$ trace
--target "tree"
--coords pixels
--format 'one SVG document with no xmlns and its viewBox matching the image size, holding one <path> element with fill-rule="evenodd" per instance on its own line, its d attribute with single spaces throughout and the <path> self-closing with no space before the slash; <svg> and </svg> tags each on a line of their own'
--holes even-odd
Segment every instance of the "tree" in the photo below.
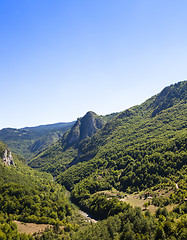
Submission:
<svg viewBox="0 0 187 240">
<path fill-rule="evenodd" d="M 146 210 L 149 205 L 148 201 L 147 203 L 146 201 L 143 205 L 143 206 Z"/>
</svg>

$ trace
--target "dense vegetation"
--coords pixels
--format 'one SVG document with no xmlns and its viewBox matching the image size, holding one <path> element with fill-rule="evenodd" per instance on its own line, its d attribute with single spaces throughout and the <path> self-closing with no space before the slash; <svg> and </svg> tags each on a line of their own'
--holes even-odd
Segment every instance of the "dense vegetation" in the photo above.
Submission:
<svg viewBox="0 0 187 240">
<path fill-rule="evenodd" d="M 66 216 L 71 215 L 71 209 L 67 202 L 65 201 L 64 197 L 64 193 L 61 189 L 54 186 L 45 184 L 45 185 L 38 187 L 35 186 L 34 188 L 26 187 L 17 183 L 11 183 L 7 184 L 3 184 L 0 188 L 0 211 L 8 214 L 12 214 L 15 219 L 26 222 L 45 223 L 54 224 L 58 220 L 63 220 Z"/>
<path fill-rule="evenodd" d="M 31 235 L 21 234 L 18 233 L 17 225 L 8 217 L 7 216 L 7 215 L 0 213 L 0 239 L 3 240 L 7 240 L 11 239 L 16 240 L 34 240 L 34 239 Z"/>
<path fill-rule="evenodd" d="M 81 142 L 82 141 L 89 138 L 93 135 L 100 129 L 104 126 L 104 124 L 115 116 L 116 116 L 116 113 L 104 116 L 99 116 L 93 112 L 89 112 L 83 117 L 78 119 L 70 130 L 63 135 L 63 136 L 57 143 L 43 151 L 30 161 L 29 164 L 32 168 L 36 168 L 46 172 L 50 172 L 53 176 L 57 176 L 61 172 L 65 171 L 71 162 L 74 160 L 78 153 L 78 149 Z"/>
<path fill-rule="evenodd" d="M 4 142 L 10 147 L 12 151 L 28 159 L 32 157 L 43 149 L 58 141 L 58 139 L 62 136 L 64 132 L 71 128 L 74 122 L 69 122 L 71 123 L 59 123 L 55 124 L 45 125 L 34 127 L 29 127 L 20 129 L 6 128 L 0 130 L 0 140 Z"/>
<path fill-rule="evenodd" d="M 183 219 L 177 223 L 175 223 L 163 208 L 157 218 L 152 217 L 149 212 L 142 213 L 141 209 L 137 208 L 128 208 L 121 213 L 113 217 L 110 217 L 106 220 L 97 223 L 97 224 L 81 229 L 72 236 L 71 240 L 91 240 L 89 239 L 95 240 L 99 239 L 106 240 L 152 240 L 160 240 L 164 239 L 171 240 L 183 240 L 187 239 L 187 219 Z"/>
<path fill-rule="evenodd" d="M 0 211 L 8 214 L 12 214 L 14 218 L 23 221 L 28 222 L 45 223 L 49 223 L 53 224 L 57 220 L 63 220 L 66 216 L 71 215 L 71 210 L 64 195 L 64 189 L 59 185 L 53 182 L 53 180 L 51 176 L 44 173 L 39 173 L 29 168 L 18 160 L 16 162 L 16 158 L 14 155 L 14 159 L 16 166 L 10 166 L 8 167 L 0 163 L 0 180 L 1 184 L 0 189 Z"/>
<path fill-rule="evenodd" d="M 34 171 L 26 166 L 23 159 L 14 156 L 16 166 L 8 167 L 0 164 L 0 213 L 2 224 L 9 226 L 11 234 L 15 234 L 15 239 L 65 239 L 72 240 L 109 239 L 120 240 L 124 239 L 155 240 L 163 239 L 168 240 L 187 240 L 187 122 L 187 80 L 167 87 L 159 94 L 149 99 L 141 105 L 133 107 L 121 113 L 102 117 L 90 112 L 84 117 L 77 120 L 72 129 L 65 133 L 57 143 L 38 154 L 30 163 L 32 167 L 52 173 L 56 177 L 56 181 L 63 186 L 56 184 L 50 174 Z M 20 236 L 11 219 L 18 219 L 25 222 L 52 223 L 54 228 L 48 229 L 41 235 L 29 236 Z M 65 196 L 65 190 L 64 185 L 71 193 L 71 200 L 83 210 L 99 221 L 95 224 L 91 223 L 81 227 L 77 226 L 72 220 L 76 221 L 71 206 Z M 137 207 L 134 208 L 124 201 L 124 197 L 135 192 L 138 197 L 144 198 L 144 211 Z M 2 159 L 6 144 L 0 143 L 0 156 Z M 147 209 L 150 205 L 155 206 L 156 211 L 153 215 Z M 6 235 L 4 228 L 0 226 L 0 240 Z M 168 192 L 165 196 L 158 194 L 159 191 Z M 167 210 L 168 205 L 172 205 L 171 212 Z"/>
<path fill-rule="evenodd" d="M 187 150 L 187 82 L 181 82 L 164 89 L 161 93 L 148 100 L 140 106 L 136 106 L 121 113 L 104 126 L 101 131 L 98 132 L 90 139 L 81 143 L 78 151 L 82 153 L 77 158 L 78 163 L 59 175 L 57 181 L 68 188 L 72 190 L 72 199 L 81 206 L 86 207 L 91 211 L 91 207 L 94 193 L 101 190 L 101 181 L 104 190 L 114 188 L 129 193 L 155 187 L 162 185 L 166 185 L 173 186 L 176 182 L 180 189 L 183 201 L 187 196 L 187 174 L 186 176 Z M 85 182 L 85 178 L 89 186 L 95 186 L 94 190 L 89 188 Z M 177 203 L 179 197 L 175 196 L 172 201 Z"/>
</svg>

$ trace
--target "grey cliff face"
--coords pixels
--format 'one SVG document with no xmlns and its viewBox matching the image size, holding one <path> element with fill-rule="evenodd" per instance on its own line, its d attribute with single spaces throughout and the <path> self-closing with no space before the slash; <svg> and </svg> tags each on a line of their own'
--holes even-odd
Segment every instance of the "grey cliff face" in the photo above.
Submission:
<svg viewBox="0 0 187 240">
<path fill-rule="evenodd" d="M 12 151 L 8 151 L 7 149 L 5 149 L 4 158 L 3 156 L 3 161 L 6 166 L 15 165 L 13 159 L 11 152 Z"/>
<path fill-rule="evenodd" d="M 78 144 L 79 143 L 83 140 L 95 134 L 98 130 L 102 128 L 105 122 L 103 121 L 101 117 L 97 115 L 93 112 L 88 112 L 84 117 L 77 119 L 76 123 L 74 125 L 69 133 L 67 138 L 66 141 L 68 145 Z"/>
</svg>

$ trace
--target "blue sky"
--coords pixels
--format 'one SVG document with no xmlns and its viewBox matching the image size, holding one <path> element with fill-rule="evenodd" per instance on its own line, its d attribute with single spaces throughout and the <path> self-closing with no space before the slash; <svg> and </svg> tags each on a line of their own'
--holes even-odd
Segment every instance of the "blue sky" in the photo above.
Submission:
<svg viewBox="0 0 187 240">
<path fill-rule="evenodd" d="M 0 103 L 1 115 L 0 128 L 9 127 L 21 128 L 21 127 L 60 122 L 72 121 L 84 115 L 89 109 L 103 115 L 124 110 L 135 105 L 140 104 L 148 98 L 158 93 L 166 86 L 187 79 L 186 57 L 187 53 L 187 33 L 186 29 L 187 23 L 187 0 L 181 0 L 116 0 L 69 0 L 2 0 L 0 4 Z"/>
</svg>

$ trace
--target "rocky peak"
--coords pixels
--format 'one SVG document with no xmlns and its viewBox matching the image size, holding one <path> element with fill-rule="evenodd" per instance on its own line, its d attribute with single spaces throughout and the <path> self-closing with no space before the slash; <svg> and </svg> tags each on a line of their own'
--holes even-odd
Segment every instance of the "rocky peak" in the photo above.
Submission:
<svg viewBox="0 0 187 240">
<path fill-rule="evenodd" d="M 91 112 L 87 112 L 86 115 L 81 118 L 78 118 L 77 120 L 70 131 L 66 139 L 67 146 L 80 143 L 83 140 L 87 138 L 92 136 L 94 134 L 100 129 L 102 128 L 105 123 L 100 116 L 95 113 L 90 111 Z"/>
</svg>

